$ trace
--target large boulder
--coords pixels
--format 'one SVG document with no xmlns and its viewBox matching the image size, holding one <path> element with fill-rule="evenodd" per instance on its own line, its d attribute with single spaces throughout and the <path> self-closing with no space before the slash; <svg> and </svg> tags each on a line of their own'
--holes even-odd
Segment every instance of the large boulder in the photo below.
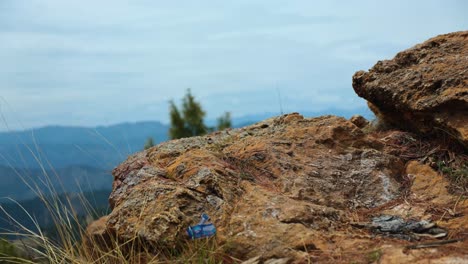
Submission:
<svg viewBox="0 0 468 264">
<path fill-rule="evenodd" d="M 441 133 L 454 138 L 468 148 L 468 31 L 462 31 L 438 36 L 430 39 L 423 43 L 399 53 L 391 60 L 380 61 L 372 68 L 368 72 L 360 71 L 353 76 L 353 88 L 359 96 L 365 98 L 370 104 L 370 108 L 384 121 L 394 126 L 426 134 Z"/>
<path fill-rule="evenodd" d="M 113 241 L 138 241 L 145 245 L 151 245 L 156 255 L 190 242 L 185 232 L 186 228 L 197 223 L 202 213 L 209 214 L 218 231 L 216 239 L 230 259 L 257 261 L 276 257 L 284 260 L 334 262 L 338 259 L 367 262 L 369 253 L 384 242 L 389 245 L 397 244 L 393 239 L 383 240 L 353 226 L 352 222 L 369 220 L 370 212 L 377 214 L 390 205 L 408 204 L 400 195 L 406 179 L 405 167 L 399 158 L 385 153 L 382 142 L 370 135 L 366 135 L 357 126 L 343 118 L 332 116 L 307 119 L 298 114 L 290 114 L 266 120 L 245 128 L 221 131 L 210 135 L 169 141 L 131 156 L 114 170 L 114 184 L 110 200 L 112 212 L 91 226 L 88 231 L 103 248 L 108 248 Z"/>
<path fill-rule="evenodd" d="M 113 171 L 114 185 L 110 200 L 112 211 L 106 219 L 106 229 L 121 239 L 132 239 L 137 233 L 139 239 L 155 245 L 173 247 L 186 238 L 185 228 L 198 222 L 200 215 L 205 212 L 211 217 L 218 230 L 218 235 L 222 241 L 229 241 L 230 251 L 233 256 L 243 259 L 258 256 L 294 256 L 304 252 L 304 247 L 327 250 L 332 230 L 342 229 L 343 223 L 348 221 L 347 213 L 357 208 L 372 208 L 382 205 L 398 196 L 403 165 L 400 160 L 379 150 L 382 146 L 374 140 L 369 138 L 355 125 L 343 118 L 328 116 L 306 120 L 300 114 L 291 114 L 268 120 L 246 128 L 222 131 L 208 136 L 169 141 L 130 157 Z"/>
</svg>

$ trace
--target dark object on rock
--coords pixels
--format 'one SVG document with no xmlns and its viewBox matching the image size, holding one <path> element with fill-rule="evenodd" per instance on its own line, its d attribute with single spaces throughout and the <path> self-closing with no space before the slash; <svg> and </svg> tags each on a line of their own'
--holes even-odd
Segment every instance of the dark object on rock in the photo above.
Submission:
<svg viewBox="0 0 468 264">
<path fill-rule="evenodd" d="M 363 128 L 369 125 L 369 121 L 367 119 L 360 115 L 354 115 L 348 120 L 351 122 L 355 125 L 360 128 Z"/>
<path fill-rule="evenodd" d="M 353 87 L 356 93 L 367 100 L 371 109 L 379 119 L 394 126 L 425 134 L 437 132 L 446 134 L 468 147 L 468 31 L 462 31 L 438 36 L 412 48 L 399 53 L 391 60 L 380 61 L 371 69 L 367 72 L 363 71 L 356 72 L 353 78 Z"/>
<path fill-rule="evenodd" d="M 368 223 L 359 223 L 353 224 L 357 227 L 363 227 L 367 228 L 376 233 L 407 240 L 411 241 L 413 240 L 417 240 L 421 237 L 425 237 L 440 238 L 445 237 L 447 234 L 446 230 L 437 227 L 434 223 L 424 220 L 419 221 L 411 219 L 409 220 L 405 220 L 398 216 L 384 215 L 372 218 L 372 222 Z"/>
</svg>

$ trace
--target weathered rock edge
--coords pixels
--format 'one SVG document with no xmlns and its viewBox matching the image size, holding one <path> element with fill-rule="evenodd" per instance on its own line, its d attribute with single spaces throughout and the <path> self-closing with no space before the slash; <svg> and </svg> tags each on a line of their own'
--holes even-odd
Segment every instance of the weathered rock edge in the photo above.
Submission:
<svg viewBox="0 0 468 264">
<path fill-rule="evenodd" d="M 468 31 L 461 31 L 435 37 L 399 53 L 391 60 L 378 61 L 368 72 L 358 70 L 353 77 L 353 87 L 356 93 L 368 101 L 370 107 L 379 118 L 393 126 L 425 134 L 431 134 L 435 133 L 444 134 L 455 139 L 468 148 Z"/>
</svg>

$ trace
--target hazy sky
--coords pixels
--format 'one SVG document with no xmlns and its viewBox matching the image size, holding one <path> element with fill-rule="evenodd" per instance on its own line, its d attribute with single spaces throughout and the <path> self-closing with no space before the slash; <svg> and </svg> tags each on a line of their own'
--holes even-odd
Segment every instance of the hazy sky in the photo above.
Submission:
<svg viewBox="0 0 468 264">
<path fill-rule="evenodd" d="M 317 111 L 331 108 L 350 109 L 362 107 L 365 103 L 355 95 L 351 85 L 351 77 L 356 70 L 368 69 L 379 60 L 392 58 L 396 53 L 438 34 L 468 29 L 468 1 L 427 1 L 314 1 L 272 0 L 218 1 L 62 0 L 0 0 L 0 110 L 11 127 L 17 128 L 21 122 L 25 128 L 52 124 L 83 125 L 111 124 L 124 121 L 157 120 L 168 122 L 168 101 L 172 98 L 178 101 L 189 87 L 205 108 L 209 118 L 214 118 L 225 111 L 231 111 L 234 116 L 279 111 L 277 88 L 280 92 L 284 111 Z M 5 130 L 2 120 L 0 130 Z"/>
</svg>

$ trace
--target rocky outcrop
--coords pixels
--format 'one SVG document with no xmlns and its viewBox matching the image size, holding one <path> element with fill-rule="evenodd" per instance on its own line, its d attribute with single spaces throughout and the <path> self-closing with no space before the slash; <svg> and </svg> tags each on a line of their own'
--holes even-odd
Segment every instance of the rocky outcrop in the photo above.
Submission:
<svg viewBox="0 0 468 264">
<path fill-rule="evenodd" d="M 426 134 L 431 133 L 442 133 L 457 140 L 468 147 L 468 31 L 462 31 L 438 36 L 407 50 L 400 52 L 391 60 L 379 61 L 369 72 L 359 71 L 353 77 L 353 87 L 357 94 L 365 99 L 370 103 L 370 107 L 378 117 L 394 126 L 415 131 Z"/>
<path fill-rule="evenodd" d="M 198 221 L 201 213 L 210 215 L 219 231 L 219 236 L 230 242 L 232 255 L 240 258 L 261 256 L 290 256 L 303 252 L 304 247 L 319 249 L 327 244 L 327 232 L 341 227 L 347 220 L 346 214 L 356 208 L 371 208 L 382 205 L 398 196 L 402 165 L 398 159 L 379 150 L 380 145 L 375 140 L 367 138 L 360 129 L 345 119 L 331 116 L 312 119 L 305 119 L 297 113 L 268 120 L 242 129 L 223 131 L 213 135 L 170 141 L 133 156 L 114 170 L 114 187 L 110 199 L 113 210 L 107 219 L 107 228 L 113 230 L 118 237 L 130 239 L 136 234 L 143 240 L 172 247 L 186 237 L 185 229 Z"/>
<path fill-rule="evenodd" d="M 217 238 L 231 257 L 239 260 L 276 258 L 300 261 L 311 258 L 323 260 L 336 253 L 342 257 L 346 252 L 355 250 L 352 242 L 364 244 L 365 251 L 386 241 L 354 227 L 351 222 L 367 220 L 362 211 L 378 213 L 388 204 L 394 206 L 406 204 L 400 199 L 406 175 L 404 165 L 399 158 L 386 153 L 379 139 L 363 133 L 357 126 L 343 118 L 331 116 L 307 119 L 297 113 L 276 117 L 245 128 L 219 132 L 206 136 L 169 141 L 130 157 L 113 171 L 114 185 L 110 200 L 112 211 L 109 215 L 89 227 L 89 234 L 96 237 L 95 241 L 134 240 L 135 236 L 145 245 L 154 245 L 155 249 L 176 248 L 188 238 L 184 230 L 189 226 L 197 223 L 202 213 L 208 213 L 218 230 Z M 351 256 L 358 259 L 363 256 Z M 389 240 L 388 245 L 395 243 Z"/>
<path fill-rule="evenodd" d="M 151 254 L 150 259 L 161 258 L 167 262 L 170 252 L 181 252 L 197 241 L 191 241 L 185 231 L 200 220 L 200 214 L 207 213 L 217 230 L 215 242 L 217 247 L 209 252 L 221 255 L 222 262 L 234 263 L 378 263 L 462 263 L 468 260 L 468 241 L 466 237 L 468 225 L 468 200 L 450 193 L 448 179 L 423 162 L 442 165 L 462 182 L 466 182 L 466 174 L 467 118 L 468 32 L 458 32 L 437 37 L 397 55 L 393 60 L 379 62 L 368 72 L 357 72 L 353 78 L 353 86 L 358 94 L 368 100 L 372 109 L 385 123 L 427 134 L 435 129 L 453 137 L 466 146 L 455 144 L 457 152 L 446 146 L 441 146 L 407 132 L 394 130 L 372 132 L 372 124 L 359 115 L 348 120 L 333 116 L 305 118 L 296 113 L 280 116 L 243 128 L 216 132 L 206 136 L 172 140 L 133 155 L 114 170 L 113 190 L 109 200 L 113 212 L 88 226 L 85 244 L 93 249 L 92 254 L 114 249 L 117 244 L 121 255 Z M 465 191 L 467 186 L 460 186 L 459 191 Z M 460 171 L 453 169 L 462 163 Z M 443 161 L 434 158 L 447 157 Z"/>
</svg>

